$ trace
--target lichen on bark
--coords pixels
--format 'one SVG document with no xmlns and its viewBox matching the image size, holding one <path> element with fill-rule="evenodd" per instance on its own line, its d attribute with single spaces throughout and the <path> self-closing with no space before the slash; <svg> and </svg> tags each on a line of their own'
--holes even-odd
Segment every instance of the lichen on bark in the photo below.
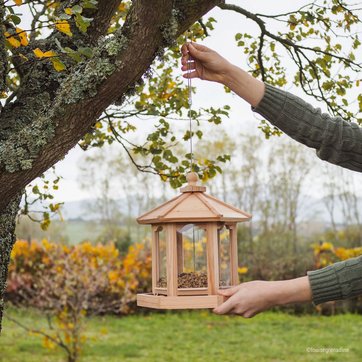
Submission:
<svg viewBox="0 0 362 362">
<path fill-rule="evenodd" d="M 127 38 L 120 33 L 106 39 L 102 38 L 98 41 L 98 46 L 94 49 L 93 56 L 87 63 L 79 64 L 75 69 L 72 74 L 62 85 L 58 93 L 56 101 L 61 105 L 73 104 L 87 97 L 92 97 L 96 96 L 98 86 L 118 68 L 121 64 L 117 60 L 122 51 L 127 47 Z"/>
<path fill-rule="evenodd" d="M 51 141 L 55 134 L 56 127 L 67 105 L 76 103 L 83 99 L 95 97 L 97 93 L 97 87 L 121 65 L 116 59 L 126 46 L 128 40 L 121 33 L 109 38 L 101 40 L 93 52 L 93 57 L 86 62 L 75 65 L 67 77 L 47 67 L 52 65 L 40 65 L 33 70 L 29 81 L 33 82 L 32 92 L 28 94 L 19 93 L 19 101 L 2 114 L 2 127 L 0 124 L 0 140 L 3 140 L 0 146 L 0 166 L 8 172 L 31 169 L 34 161 L 43 147 Z M 43 82 L 53 82 L 57 89 L 56 93 L 50 94 L 46 91 L 50 85 Z M 20 102 L 28 104 L 28 108 L 16 107 Z M 48 73 L 48 77 L 44 76 L 44 71 Z M 11 124 L 11 127 L 6 127 L 6 124 Z"/>
<path fill-rule="evenodd" d="M 2 319 L 4 307 L 4 296 L 8 271 L 8 267 L 10 259 L 11 252 L 15 241 L 15 222 L 17 214 L 19 209 L 19 205 L 21 198 L 21 193 L 15 197 L 13 199 L 9 204 L 0 214 L 0 334 L 2 327 Z"/>
<path fill-rule="evenodd" d="M 175 9 L 172 9 L 171 16 L 169 20 L 162 28 L 162 34 L 164 42 L 163 46 L 166 47 L 175 45 L 179 28 L 179 23 L 182 16 L 181 12 L 177 9 L 173 8 Z"/>
</svg>

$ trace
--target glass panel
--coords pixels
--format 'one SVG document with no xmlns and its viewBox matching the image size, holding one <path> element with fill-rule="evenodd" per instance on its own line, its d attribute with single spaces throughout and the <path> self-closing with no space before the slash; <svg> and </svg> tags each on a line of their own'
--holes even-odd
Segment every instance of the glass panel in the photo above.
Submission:
<svg viewBox="0 0 362 362">
<path fill-rule="evenodd" d="M 156 282 L 157 287 L 167 288 L 167 273 L 166 268 L 167 264 L 166 257 L 166 235 L 165 231 L 161 226 L 157 232 L 157 233 L 158 253 L 158 267 L 157 284 Z"/>
<path fill-rule="evenodd" d="M 227 227 L 223 226 L 222 228 L 218 229 L 218 238 L 219 260 L 219 286 L 222 287 L 231 286 L 231 266 L 230 268 L 231 262 L 230 256 L 231 245 L 230 231 Z"/>
<path fill-rule="evenodd" d="M 206 230 L 195 224 L 187 224 L 177 231 L 177 246 L 178 268 L 178 288 L 207 288 L 207 263 L 206 240 Z"/>
</svg>

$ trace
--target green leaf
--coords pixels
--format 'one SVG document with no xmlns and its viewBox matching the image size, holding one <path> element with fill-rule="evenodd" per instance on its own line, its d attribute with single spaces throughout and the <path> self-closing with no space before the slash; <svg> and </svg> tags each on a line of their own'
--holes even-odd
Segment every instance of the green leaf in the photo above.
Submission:
<svg viewBox="0 0 362 362">
<path fill-rule="evenodd" d="M 93 19 L 94 18 L 89 18 L 85 17 L 78 13 L 74 15 L 76 15 L 76 26 L 78 27 L 81 32 L 86 33 L 88 28 L 90 25 Z"/>
<path fill-rule="evenodd" d="M 66 68 L 65 64 L 57 57 L 53 58 L 51 58 L 52 63 L 55 70 L 59 72 L 65 70 Z"/>
<path fill-rule="evenodd" d="M 93 56 L 93 52 L 92 48 L 88 47 L 80 47 L 79 49 L 78 47 L 78 52 L 83 55 L 87 57 L 87 58 L 91 58 Z"/>
<path fill-rule="evenodd" d="M 60 13 L 59 19 L 62 20 L 69 20 L 71 19 L 71 15 L 70 15 L 63 13 L 61 15 Z"/>
<path fill-rule="evenodd" d="M 82 7 L 78 5 L 74 5 L 72 8 L 73 13 L 76 14 L 81 14 L 83 10 L 83 8 Z"/>
<path fill-rule="evenodd" d="M 85 9 L 97 9 L 98 5 L 98 0 L 83 0 L 81 3 L 82 7 Z"/>
<path fill-rule="evenodd" d="M 14 14 L 10 15 L 9 16 L 9 17 L 15 25 L 19 25 L 21 22 L 21 18 L 18 16 Z"/>
</svg>

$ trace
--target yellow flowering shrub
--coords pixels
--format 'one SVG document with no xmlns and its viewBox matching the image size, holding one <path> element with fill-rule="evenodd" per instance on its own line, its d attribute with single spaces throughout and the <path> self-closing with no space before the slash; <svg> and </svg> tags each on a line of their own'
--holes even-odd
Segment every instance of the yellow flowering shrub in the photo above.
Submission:
<svg viewBox="0 0 362 362">
<path fill-rule="evenodd" d="M 81 295 L 84 300 L 81 308 L 90 313 L 129 313 L 135 305 L 136 293 L 147 291 L 151 285 L 151 258 L 150 253 L 143 243 L 139 243 L 131 245 L 126 255 L 122 257 L 113 243 L 92 245 L 89 241 L 73 246 L 67 246 L 44 240 L 40 242 L 19 240 L 15 244 L 11 256 L 7 292 L 8 299 L 15 303 L 29 305 L 50 311 L 59 300 L 65 308 Z"/>
<path fill-rule="evenodd" d="M 362 247 L 349 248 L 339 247 L 334 247 L 332 243 L 328 242 L 322 242 L 324 243 L 314 244 L 313 247 L 314 252 L 315 264 L 316 268 L 321 268 L 333 263 L 362 255 Z"/>
</svg>

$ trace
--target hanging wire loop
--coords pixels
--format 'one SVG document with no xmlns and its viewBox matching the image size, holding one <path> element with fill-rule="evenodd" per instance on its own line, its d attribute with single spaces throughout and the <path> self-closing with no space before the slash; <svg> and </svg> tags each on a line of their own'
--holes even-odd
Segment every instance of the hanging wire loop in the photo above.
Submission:
<svg viewBox="0 0 362 362">
<path fill-rule="evenodd" d="M 192 173 L 194 166 L 193 143 L 192 119 L 192 80 L 191 77 L 187 78 L 188 92 L 188 105 L 189 109 L 188 110 L 189 122 L 190 142 L 190 158 L 191 156 L 190 163 L 190 169 Z M 189 53 L 187 64 L 187 72 L 189 76 L 192 70 L 191 66 L 193 62 L 193 60 L 190 54 Z M 188 43 L 191 44 L 191 42 Z"/>
</svg>

